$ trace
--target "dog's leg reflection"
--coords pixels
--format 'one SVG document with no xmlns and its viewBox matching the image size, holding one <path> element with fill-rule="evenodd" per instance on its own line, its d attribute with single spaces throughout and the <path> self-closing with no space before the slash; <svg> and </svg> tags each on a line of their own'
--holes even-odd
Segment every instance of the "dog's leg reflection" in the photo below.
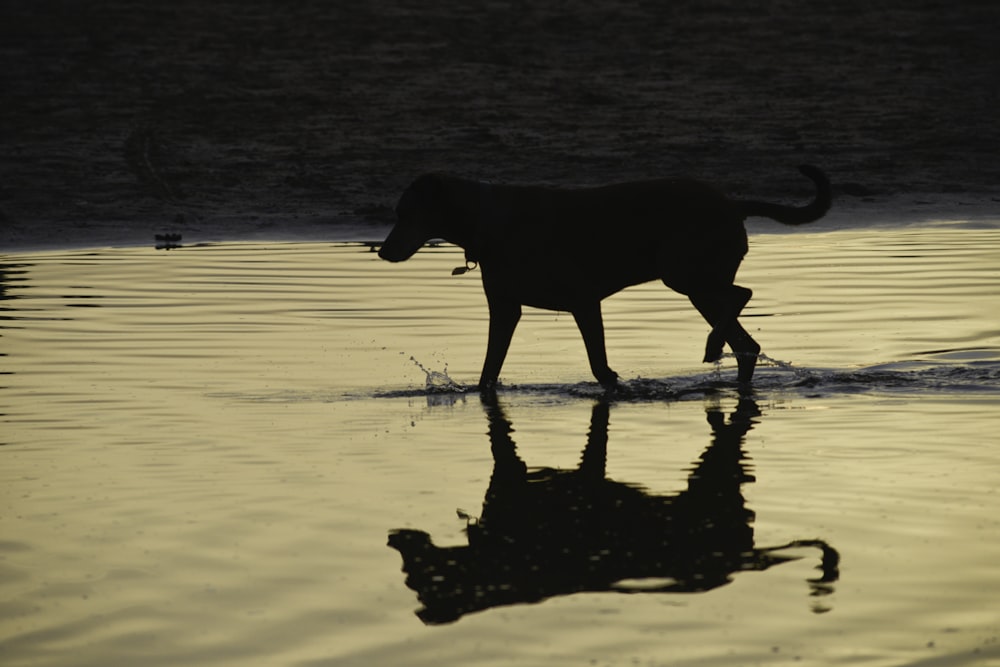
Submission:
<svg viewBox="0 0 1000 667">
<path fill-rule="evenodd" d="M 488 421 L 489 427 L 488 431 L 494 463 L 494 470 L 491 479 L 491 486 L 495 483 L 506 487 L 513 483 L 527 480 L 528 473 L 526 465 L 516 452 L 516 444 L 510 435 L 514 430 L 498 400 L 495 392 L 482 392 L 481 399 Z M 595 484 L 604 480 L 606 475 L 607 446 L 610 408 L 606 401 L 597 401 L 592 408 L 591 425 L 586 445 L 583 451 L 577 474 L 588 483 Z M 496 494 L 487 493 L 487 499 L 495 498 Z"/>
<path fill-rule="evenodd" d="M 514 431 L 512 424 L 506 417 L 498 402 L 496 393 L 491 391 L 481 393 L 481 401 L 488 418 L 488 432 L 494 464 L 493 474 L 491 478 L 491 488 L 496 484 L 505 486 L 526 479 L 527 471 L 526 465 L 517 454 L 516 445 L 510 434 Z M 492 495 L 488 490 L 487 497 Z"/>
<path fill-rule="evenodd" d="M 607 450 L 610 408 L 606 401 L 599 401 L 593 405 L 591 416 L 591 425 L 587 441 L 578 470 L 580 476 L 589 483 L 597 483 L 604 480 L 606 475 Z"/>
</svg>

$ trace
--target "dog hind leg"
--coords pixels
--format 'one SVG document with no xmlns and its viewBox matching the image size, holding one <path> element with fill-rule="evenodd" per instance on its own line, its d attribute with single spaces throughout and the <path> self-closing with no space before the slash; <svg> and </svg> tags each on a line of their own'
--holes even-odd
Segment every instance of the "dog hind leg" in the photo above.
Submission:
<svg viewBox="0 0 1000 667">
<path fill-rule="evenodd" d="M 722 293 L 712 292 L 704 292 L 688 295 L 691 302 L 713 328 L 707 337 L 704 361 L 709 362 L 717 361 L 721 356 L 724 342 L 729 344 L 737 359 L 739 382 L 750 382 L 754 372 L 760 346 L 736 319 L 752 295 L 752 290 L 736 285 L 732 285 Z"/>
<path fill-rule="evenodd" d="M 721 357 L 724 342 L 728 341 L 733 323 L 738 327 L 736 334 L 748 335 L 737 322 L 740 314 L 752 295 L 752 290 L 735 285 L 731 285 L 722 301 L 719 308 L 714 309 L 714 319 L 709 320 L 713 327 L 708 337 L 706 344 L 705 362 L 712 362 Z"/>
</svg>

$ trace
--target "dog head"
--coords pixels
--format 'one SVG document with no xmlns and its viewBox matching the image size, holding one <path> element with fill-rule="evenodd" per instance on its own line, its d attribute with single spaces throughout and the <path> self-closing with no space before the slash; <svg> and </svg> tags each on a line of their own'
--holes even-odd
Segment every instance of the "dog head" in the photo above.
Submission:
<svg viewBox="0 0 1000 667">
<path fill-rule="evenodd" d="M 379 257 L 390 262 L 399 262 L 409 259 L 429 240 L 440 237 L 440 231 L 443 226 L 443 187 L 440 177 L 430 174 L 425 174 L 416 179 L 402 194 L 396 208 L 397 222 L 383 243 L 378 253 Z"/>
</svg>

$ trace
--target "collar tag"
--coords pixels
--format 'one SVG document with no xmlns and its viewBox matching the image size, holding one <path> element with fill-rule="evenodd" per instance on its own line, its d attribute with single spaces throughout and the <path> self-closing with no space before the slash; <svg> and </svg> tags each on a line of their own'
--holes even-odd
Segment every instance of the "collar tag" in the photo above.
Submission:
<svg viewBox="0 0 1000 667">
<path fill-rule="evenodd" d="M 452 270 L 452 275 L 462 275 L 468 272 L 477 268 L 477 262 L 467 260 L 465 265 L 457 267 Z"/>
</svg>

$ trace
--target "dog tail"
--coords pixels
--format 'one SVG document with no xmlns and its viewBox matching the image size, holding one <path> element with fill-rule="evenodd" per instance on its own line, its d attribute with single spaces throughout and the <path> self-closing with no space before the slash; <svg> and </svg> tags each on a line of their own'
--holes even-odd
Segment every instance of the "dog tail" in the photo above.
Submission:
<svg viewBox="0 0 1000 667">
<path fill-rule="evenodd" d="M 822 170 L 812 165 L 801 165 L 798 170 L 809 178 L 816 184 L 817 190 L 816 196 L 810 204 L 800 207 L 787 206 L 767 202 L 753 201 L 744 201 L 740 202 L 746 217 L 766 217 L 787 225 L 799 225 L 815 221 L 821 218 L 830 208 L 832 199 L 830 182 Z"/>
</svg>

